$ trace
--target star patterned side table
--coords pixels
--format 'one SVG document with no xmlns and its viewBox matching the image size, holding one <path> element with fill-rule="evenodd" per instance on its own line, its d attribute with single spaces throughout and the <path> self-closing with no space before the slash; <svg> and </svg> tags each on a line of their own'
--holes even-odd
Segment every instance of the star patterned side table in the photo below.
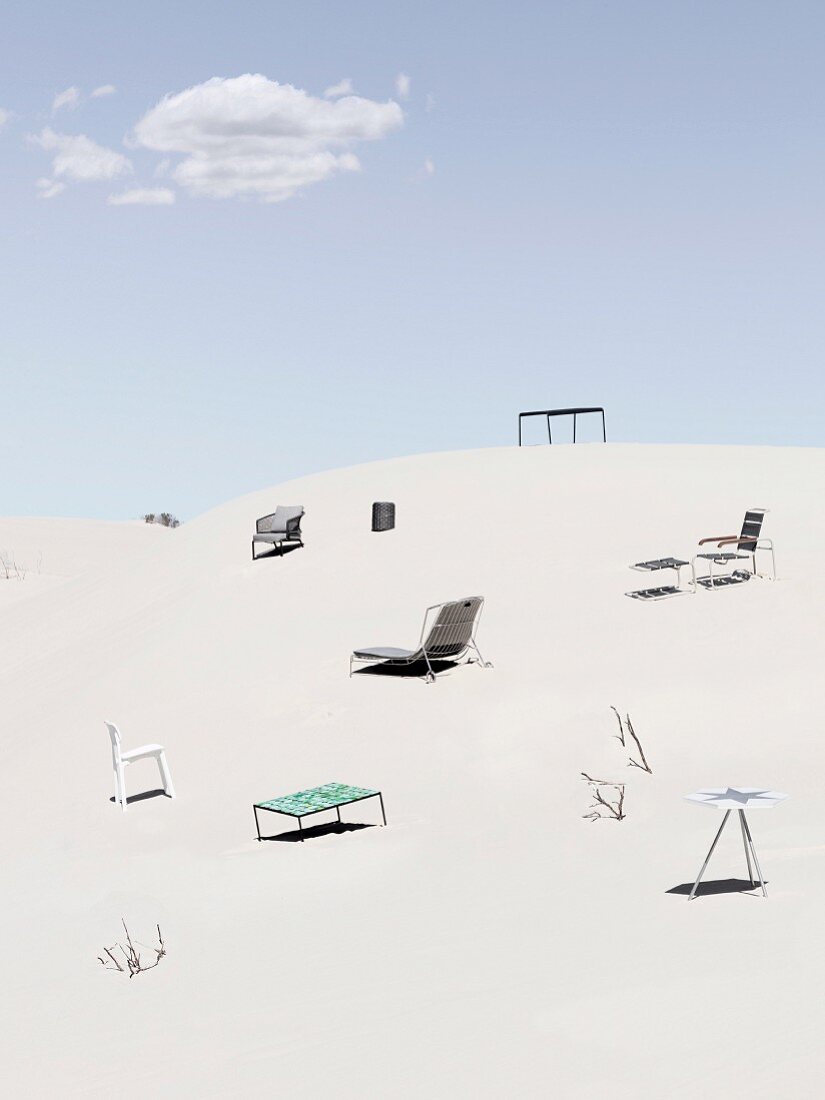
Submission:
<svg viewBox="0 0 825 1100">
<path fill-rule="evenodd" d="M 748 870 L 749 880 L 752 886 L 756 886 L 751 861 L 751 854 L 763 895 L 767 898 L 767 892 L 745 813 L 746 810 L 769 809 L 786 799 L 789 795 L 771 790 L 750 787 L 738 788 L 727 787 L 703 789 L 685 797 L 689 801 L 725 810 L 723 819 L 687 900 L 693 899 L 713 853 L 732 811 L 738 811 Z"/>
</svg>

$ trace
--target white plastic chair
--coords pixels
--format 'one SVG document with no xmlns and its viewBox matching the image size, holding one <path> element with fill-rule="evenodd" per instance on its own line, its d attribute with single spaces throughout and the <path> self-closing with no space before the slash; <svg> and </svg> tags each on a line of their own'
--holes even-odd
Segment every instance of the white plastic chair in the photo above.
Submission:
<svg viewBox="0 0 825 1100">
<path fill-rule="evenodd" d="M 121 733 L 116 725 L 107 721 L 105 723 L 111 739 L 115 790 L 115 802 L 120 802 L 125 813 L 127 806 L 127 800 L 124 773 L 125 767 L 137 760 L 149 757 L 156 757 L 165 794 L 172 799 L 176 797 L 163 747 L 156 744 L 145 745 L 125 752 L 121 750 Z"/>
</svg>

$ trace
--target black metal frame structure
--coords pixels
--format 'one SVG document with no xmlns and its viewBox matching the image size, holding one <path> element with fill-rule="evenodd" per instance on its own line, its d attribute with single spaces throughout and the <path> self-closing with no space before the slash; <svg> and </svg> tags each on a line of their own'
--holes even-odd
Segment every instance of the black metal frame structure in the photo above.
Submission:
<svg viewBox="0 0 825 1100">
<path fill-rule="evenodd" d="M 381 790 L 372 794 L 353 799 L 349 799 L 321 809 L 308 812 L 302 815 L 292 814 L 284 810 L 276 810 L 262 804 L 253 804 L 253 810 L 255 818 L 258 842 L 264 839 L 261 835 L 257 812 L 260 809 L 290 817 L 297 818 L 299 829 L 300 839 L 303 843 L 305 839 L 302 826 L 302 818 L 336 809 L 338 822 L 341 822 L 340 807 L 375 797 L 379 798 L 384 826 L 388 825 Z"/>
<path fill-rule="evenodd" d="M 519 413 L 518 428 L 519 446 L 522 447 L 522 418 L 529 417 L 542 416 L 547 418 L 548 442 L 552 445 L 552 438 L 550 422 L 551 417 L 573 415 L 573 442 L 576 443 L 577 416 L 581 414 L 601 414 L 603 433 L 603 442 L 606 442 L 605 412 L 603 407 L 577 407 L 573 408 L 528 411 Z"/>
</svg>

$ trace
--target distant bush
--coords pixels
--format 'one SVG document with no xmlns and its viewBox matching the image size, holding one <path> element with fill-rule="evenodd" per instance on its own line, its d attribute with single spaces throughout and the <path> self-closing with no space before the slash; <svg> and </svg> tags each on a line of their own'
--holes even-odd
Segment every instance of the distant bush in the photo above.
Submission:
<svg viewBox="0 0 825 1100">
<path fill-rule="evenodd" d="M 158 514 L 150 513 L 143 516 L 144 521 L 149 524 L 153 523 L 158 524 L 172 528 L 176 528 L 181 525 L 179 519 L 172 514 L 167 512 Z"/>
<path fill-rule="evenodd" d="M 14 552 L 9 552 L 5 550 L 0 550 L 0 577 L 7 580 L 13 577 L 20 580 L 25 580 L 27 570 L 27 566 L 22 566 L 17 563 Z"/>
</svg>

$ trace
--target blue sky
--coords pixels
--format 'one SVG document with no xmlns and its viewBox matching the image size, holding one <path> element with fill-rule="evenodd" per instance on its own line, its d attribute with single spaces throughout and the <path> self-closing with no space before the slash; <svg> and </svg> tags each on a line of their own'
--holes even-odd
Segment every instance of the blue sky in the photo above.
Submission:
<svg viewBox="0 0 825 1100">
<path fill-rule="evenodd" d="M 187 519 L 221 501 L 302 473 L 400 454 L 513 443 L 519 409 L 604 403 L 613 441 L 823 444 L 825 77 L 822 55 L 825 7 L 802 3 L 475 3 L 153 2 L 136 5 L 47 2 L 6 8 L 0 45 L 0 243 L 2 401 L 0 405 L 0 513 L 129 517 L 165 508 Z M 353 94 L 324 93 L 349 77 Z"/>
</svg>

